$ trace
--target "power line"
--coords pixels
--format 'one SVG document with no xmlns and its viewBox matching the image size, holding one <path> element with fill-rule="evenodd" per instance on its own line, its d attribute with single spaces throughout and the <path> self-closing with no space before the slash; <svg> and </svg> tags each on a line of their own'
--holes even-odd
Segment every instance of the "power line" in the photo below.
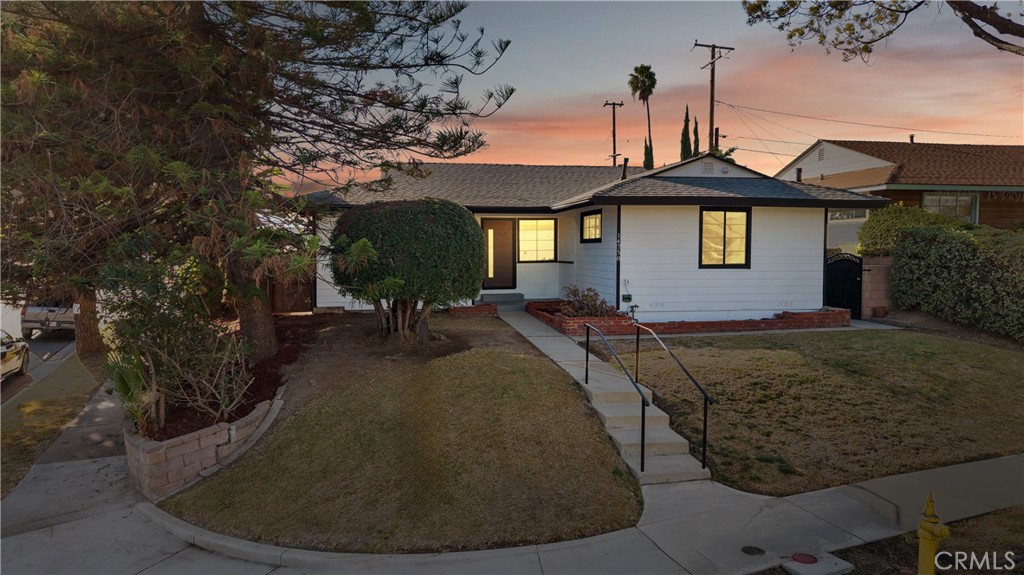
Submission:
<svg viewBox="0 0 1024 575">
<path fill-rule="evenodd" d="M 736 149 L 741 151 L 766 154 L 770 154 L 774 156 L 779 156 L 796 157 L 798 154 L 792 154 L 777 152 L 761 150 L 750 149 L 737 147 Z"/>
<path fill-rule="evenodd" d="M 717 99 L 716 102 L 734 109 L 752 110 L 756 111 L 812 120 L 845 124 L 869 127 L 901 130 L 906 131 L 931 133 L 953 135 L 986 137 L 997 138 L 1015 138 L 1015 136 L 998 135 L 977 133 L 970 133 L 950 131 L 933 130 L 886 125 L 873 124 L 861 122 L 839 120 L 823 118 L 757 108 L 726 103 Z"/>
<path fill-rule="evenodd" d="M 813 143 L 796 142 L 790 141 L 769 139 L 765 139 L 756 137 L 748 137 L 732 135 L 730 133 L 729 138 L 732 139 L 742 139 L 757 140 L 763 142 L 768 142 L 788 144 L 805 146 L 809 146 L 813 144 Z"/>
</svg>

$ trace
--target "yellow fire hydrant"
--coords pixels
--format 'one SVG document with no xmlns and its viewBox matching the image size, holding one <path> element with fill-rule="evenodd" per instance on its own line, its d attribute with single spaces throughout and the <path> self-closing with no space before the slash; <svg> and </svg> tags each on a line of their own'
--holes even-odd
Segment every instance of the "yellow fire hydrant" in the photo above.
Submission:
<svg viewBox="0 0 1024 575">
<path fill-rule="evenodd" d="M 941 539 L 951 537 L 948 527 L 939 523 L 939 518 L 935 513 L 933 496 L 930 492 L 926 500 L 926 505 L 919 522 L 918 534 L 919 542 L 918 575 L 935 575 L 935 560 L 938 544 Z"/>
</svg>

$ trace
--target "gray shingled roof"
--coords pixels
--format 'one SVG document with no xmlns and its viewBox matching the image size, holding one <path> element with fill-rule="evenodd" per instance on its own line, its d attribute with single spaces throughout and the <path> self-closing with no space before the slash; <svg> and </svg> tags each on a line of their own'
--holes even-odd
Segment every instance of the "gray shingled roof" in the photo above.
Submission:
<svg viewBox="0 0 1024 575">
<path fill-rule="evenodd" d="M 674 203 L 698 204 L 710 201 L 727 204 L 750 205 L 836 206 L 848 204 L 869 207 L 873 204 L 884 205 L 887 199 L 842 190 L 779 180 L 767 177 L 676 177 L 648 176 L 623 181 L 612 185 L 594 194 L 593 199 L 596 203 Z"/>
<path fill-rule="evenodd" d="M 404 174 L 394 174 L 394 185 L 386 192 L 355 191 L 340 195 L 327 191 L 306 195 L 308 202 L 321 206 L 344 207 L 379 201 L 415 199 L 429 197 L 449 199 L 474 211 L 555 211 L 585 204 L 645 203 L 650 204 L 704 204 L 712 202 L 718 205 L 832 207 L 882 207 L 887 199 L 832 188 L 782 181 L 742 168 L 757 177 L 670 177 L 658 175 L 679 164 L 644 173 L 640 167 L 627 169 L 628 179 L 621 180 L 622 168 L 598 166 L 550 166 L 471 164 L 422 164 L 426 177 L 414 178 Z M 700 160 L 703 156 L 688 161 Z"/>
<path fill-rule="evenodd" d="M 400 173 L 393 174 L 394 182 L 390 190 L 381 193 L 353 192 L 341 196 L 325 191 L 307 195 L 309 202 L 323 205 L 341 207 L 364 204 L 374 201 L 413 199 L 432 197 L 448 199 L 474 210 L 506 208 L 550 210 L 551 206 L 565 199 L 603 186 L 621 178 L 622 167 L 600 166 L 563 166 L 484 164 L 436 164 L 426 163 L 421 166 L 427 177 L 416 178 Z M 643 168 L 627 168 L 627 175 L 641 173 Z"/>
</svg>

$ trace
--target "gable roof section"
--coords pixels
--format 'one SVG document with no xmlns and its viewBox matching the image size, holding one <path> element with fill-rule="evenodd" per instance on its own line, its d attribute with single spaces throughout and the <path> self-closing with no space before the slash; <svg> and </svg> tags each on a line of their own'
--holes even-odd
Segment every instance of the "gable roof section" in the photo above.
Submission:
<svg viewBox="0 0 1024 575">
<path fill-rule="evenodd" d="M 838 207 L 851 207 L 866 208 L 883 207 L 889 199 L 834 188 L 780 180 L 706 154 L 692 159 L 631 177 L 575 197 L 554 206 L 556 210 L 589 204 L 704 205 L 735 206 Z M 671 175 L 678 167 L 707 159 L 711 158 L 722 167 L 739 170 L 742 175 L 734 176 L 679 177 Z"/>
<path fill-rule="evenodd" d="M 359 205 L 376 201 L 403 200 L 433 197 L 448 199 L 466 207 L 472 211 L 503 210 L 532 211 L 551 211 L 551 205 L 570 197 L 621 179 L 623 168 L 608 166 L 553 166 L 541 165 L 425 163 L 421 167 L 427 175 L 421 178 L 414 178 L 403 173 L 393 173 L 394 184 L 386 192 L 374 193 L 355 191 L 339 195 L 328 191 L 307 195 L 309 202 L 335 207 Z M 628 175 L 643 172 L 642 167 L 626 168 Z"/>
<path fill-rule="evenodd" d="M 1024 146 L 1008 145 L 942 144 L 872 141 L 839 140 L 821 140 L 810 147 L 798 160 L 825 142 L 880 159 L 896 165 L 887 175 L 880 169 L 865 170 L 847 173 L 848 181 L 839 180 L 840 174 L 826 177 L 822 183 L 831 186 L 850 188 L 886 185 L 963 186 L 1012 186 L 1024 188 Z"/>
</svg>

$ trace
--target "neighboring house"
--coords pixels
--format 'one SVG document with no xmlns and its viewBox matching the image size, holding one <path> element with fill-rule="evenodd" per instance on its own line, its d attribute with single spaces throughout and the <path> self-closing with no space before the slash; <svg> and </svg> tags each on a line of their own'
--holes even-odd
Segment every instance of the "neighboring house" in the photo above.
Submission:
<svg viewBox="0 0 1024 575">
<path fill-rule="evenodd" d="M 819 140 L 779 172 L 775 177 L 789 181 L 797 181 L 886 197 L 893 201 L 959 217 L 966 221 L 1002 228 L 1013 229 L 1024 226 L 1024 146 L 1000 145 L 941 144 L 837 140 Z"/>
<path fill-rule="evenodd" d="M 560 298 L 563 286 L 592 287 L 622 311 L 636 305 L 636 318 L 642 321 L 758 319 L 784 311 L 814 311 L 822 308 L 827 208 L 862 209 L 883 207 L 886 199 L 806 184 L 781 181 L 710 155 L 704 156 L 623 178 L 620 168 L 602 167 L 457 164 L 425 164 L 428 176 L 419 180 L 400 175 L 386 194 L 339 198 L 326 191 L 307 196 L 311 204 L 340 209 L 376 200 L 436 197 L 453 200 L 469 208 L 481 223 L 487 248 L 487 268 L 480 299 L 508 293 L 529 300 Z M 339 307 L 362 309 L 321 278 L 315 291 L 316 308 Z M 334 219 L 325 217 L 319 223 L 320 233 L 328 233 Z M 326 261 L 321 276 L 330 277 Z"/>
</svg>

